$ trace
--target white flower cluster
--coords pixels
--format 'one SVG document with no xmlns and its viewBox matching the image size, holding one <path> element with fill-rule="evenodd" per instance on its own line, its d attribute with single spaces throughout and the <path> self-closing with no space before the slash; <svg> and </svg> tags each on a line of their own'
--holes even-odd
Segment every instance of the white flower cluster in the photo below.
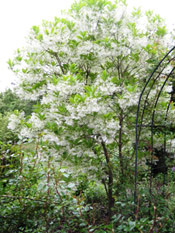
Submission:
<svg viewBox="0 0 175 233">
<path fill-rule="evenodd" d="M 173 148 L 174 151 L 175 149 L 175 138 L 172 139 L 167 141 L 167 145 L 170 150 L 171 147 L 171 153 Z"/>
<path fill-rule="evenodd" d="M 18 132 L 18 136 L 21 138 L 34 138 L 39 135 L 37 134 L 42 131 L 44 127 L 44 121 L 40 120 L 38 116 L 34 113 L 33 112 L 30 119 L 26 121 L 25 117 L 24 119 L 24 114 L 23 112 L 17 115 L 13 114 L 12 114 L 9 119 L 9 123 L 8 127 L 12 130 L 16 130 L 14 131 Z"/>
<path fill-rule="evenodd" d="M 84 88 L 84 84 L 80 82 L 76 81 L 73 85 L 71 84 L 69 83 L 71 82 L 65 81 L 59 81 L 57 85 L 49 84 L 48 85 L 48 90 L 51 92 L 59 92 L 59 97 L 63 98 L 67 98 L 69 96 L 73 94 L 80 93 L 82 92 Z"/>
<path fill-rule="evenodd" d="M 21 125 L 21 120 L 23 120 L 25 115 L 24 112 L 20 112 L 22 113 L 15 114 L 11 114 L 9 118 L 9 121 L 8 128 L 13 131 L 17 130 Z"/>
<path fill-rule="evenodd" d="M 105 103 L 100 103 L 100 98 L 95 98 L 87 97 L 83 103 L 81 103 L 77 106 L 76 106 L 69 104 L 66 107 L 70 114 L 71 119 L 79 120 L 85 117 L 94 113 L 103 114 L 107 112 L 108 110 L 108 109 Z"/>
<path fill-rule="evenodd" d="M 114 93 L 118 93 L 123 89 L 119 86 L 118 86 L 112 82 L 110 81 L 112 80 L 108 79 L 105 81 L 104 81 L 101 79 L 97 79 L 94 85 L 95 86 L 97 86 L 97 92 L 99 91 L 101 95 L 113 95 Z"/>
<path fill-rule="evenodd" d="M 44 122 L 41 120 L 39 118 L 35 113 L 32 113 L 30 120 L 28 122 L 32 124 L 33 129 L 38 130 L 42 130 L 44 127 Z"/>
<path fill-rule="evenodd" d="M 173 89 L 172 90 L 172 85 L 170 83 L 169 85 L 167 85 L 164 87 L 164 91 L 168 93 L 171 93 Z"/>
<path fill-rule="evenodd" d="M 18 86 L 18 88 L 16 88 L 16 94 L 21 98 L 25 100 L 30 100 L 34 101 L 38 100 L 39 97 L 44 96 L 47 91 L 46 88 L 46 86 L 44 86 L 40 88 L 39 88 L 36 90 L 29 91 L 22 87 L 23 86 Z"/>
<path fill-rule="evenodd" d="M 88 127 L 93 129 L 93 132 L 94 136 L 97 140 L 101 140 L 101 139 L 107 144 L 109 144 L 115 141 L 113 140 L 115 139 L 119 129 L 120 128 L 119 123 L 118 121 L 113 119 L 109 120 L 107 120 L 96 118 L 90 118 L 88 123 Z M 100 138 L 96 138 L 96 135 L 100 135 Z"/>
<path fill-rule="evenodd" d="M 135 92 L 131 92 L 133 93 L 126 91 L 125 91 L 123 96 L 122 97 L 118 99 L 118 102 L 122 110 L 123 109 L 127 109 L 129 107 L 136 106 L 138 104 L 139 98 L 139 93 Z"/>
<path fill-rule="evenodd" d="M 62 140 L 57 137 L 59 136 L 57 136 L 53 133 L 46 130 L 44 130 L 44 134 L 42 138 L 43 141 L 48 141 L 50 143 L 54 143 L 61 146 L 66 146 L 67 144 L 66 140 Z"/>
<path fill-rule="evenodd" d="M 30 138 L 35 138 L 36 135 L 33 129 L 27 127 L 23 127 L 20 131 L 18 135 L 20 138 L 27 138 L 32 139 Z"/>
<path fill-rule="evenodd" d="M 171 107 L 168 112 L 167 117 L 167 122 L 170 124 L 174 125 L 175 123 L 175 108 L 173 107 Z M 165 111 L 164 118 L 165 120 L 165 118 L 166 114 L 165 116 L 166 113 Z"/>
</svg>

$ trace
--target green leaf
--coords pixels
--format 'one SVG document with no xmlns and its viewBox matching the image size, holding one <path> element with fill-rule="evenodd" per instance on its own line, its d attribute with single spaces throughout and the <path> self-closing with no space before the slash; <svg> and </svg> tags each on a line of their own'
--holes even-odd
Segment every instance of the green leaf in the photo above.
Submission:
<svg viewBox="0 0 175 233">
<path fill-rule="evenodd" d="M 17 56 L 16 59 L 16 60 L 20 62 L 21 60 L 22 62 L 22 57 L 21 56 Z"/>
<path fill-rule="evenodd" d="M 33 26 L 32 28 L 35 33 L 38 34 L 40 30 L 39 27 L 40 26 Z"/>
<path fill-rule="evenodd" d="M 49 32 L 46 28 L 45 31 L 44 31 L 46 35 L 49 35 Z"/>
<path fill-rule="evenodd" d="M 36 37 L 38 39 L 36 40 L 42 41 L 43 40 L 43 36 L 44 35 L 40 34 Z"/>
<path fill-rule="evenodd" d="M 103 70 L 102 72 L 102 76 L 101 77 L 104 81 L 107 80 L 108 76 L 109 76 L 106 70 Z"/>
<path fill-rule="evenodd" d="M 127 90 L 131 93 L 136 91 L 137 87 L 137 85 L 128 85 L 127 88 Z"/>
<path fill-rule="evenodd" d="M 141 8 L 140 7 L 138 8 L 134 8 L 133 13 L 132 11 L 132 16 L 134 17 L 137 16 L 135 17 L 140 17 L 141 15 Z"/>
<path fill-rule="evenodd" d="M 55 27 L 52 27 L 51 32 L 51 34 L 53 34 L 55 29 L 53 28 Z"/>
<path fill-rule="evenodd" d="M 8 63 L 9 67 L 12 69 L 14 65 L 14 63 L 10 58 L 7 63 Z"/>
<path fill-rule="evenodd" d="M 27 73 L 27 69 L 22 68 L 22 72 L 24 73 Z"/>
<path fill-rule="evenodd" d="M 157 35 L 161 37 L 165 36 L 167 32 L 166 27 L 164 26 L 162 27 L 158 27 L 157 31 L 156 32 Z"/>
<path fill-rule="evenodd" d="M 128 24 L 128 28 L 132 31 L 133 36 L 136 37 L 138 33 L 137 30 L 135 21 L 134 23 L 129 22 Z"/>
<path fill-rule="evenodd" d="M 52 77 L 52 81 L 54 85 L 57 85 L 58 81 L 58 79 L 54 74 Z"/>
</svg>

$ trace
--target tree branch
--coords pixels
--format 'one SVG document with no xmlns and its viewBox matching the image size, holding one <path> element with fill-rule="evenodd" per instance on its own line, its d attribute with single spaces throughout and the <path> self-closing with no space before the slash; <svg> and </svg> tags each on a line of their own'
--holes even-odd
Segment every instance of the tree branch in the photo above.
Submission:
<svg viewBox="0 0 175 233">
<path fill-rule="evenodd" d="M 56 59 L 63 74 L 65 74 L 64 69 L 61 63 L 61 61 L 57 53 L 51 50 L 46 50 L 49 54 L 53 55 Z"/>
</svg>

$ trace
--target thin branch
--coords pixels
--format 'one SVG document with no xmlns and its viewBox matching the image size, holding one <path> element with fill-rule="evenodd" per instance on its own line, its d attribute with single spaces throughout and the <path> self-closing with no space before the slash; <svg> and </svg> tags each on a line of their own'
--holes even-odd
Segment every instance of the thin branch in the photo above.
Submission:
<svg viewBox="0 0 175 233">
<path fill-rule="evenodd" d="M 46 50 L 49 54 L 53 55 L 56 59 L 63 74 L 65 74 L 64 69 L 62 65 L 61 61 L 57 53 L 50 50 Z"/>
<path fill-rule="evenodd" d="M 63 67 L 61 63 L 61 61 L 57 54 L 55 54 L 56 60 L 57 60 L 61 70 L 64 75 L 65 73 Z"/>
</svg>

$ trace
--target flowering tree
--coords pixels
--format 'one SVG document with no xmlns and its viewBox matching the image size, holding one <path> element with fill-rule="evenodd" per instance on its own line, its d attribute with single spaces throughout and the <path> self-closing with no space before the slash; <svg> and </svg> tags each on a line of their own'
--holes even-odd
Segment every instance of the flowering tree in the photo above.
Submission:
<svg viewBox="0 0 175 233">
<path fill-rule="evenodd" d="M 23 98 L 38 101 L 36 109 L 30 118 L 25 119 L 23 113 L 15 113 L 10 119 L 9 128 L 18 132 L 20 137 L 38 139 L 48 148 L 45 152 L 53 155 L 52 161 L 61 158 L 69 157 L 71 161 L 77 160 L 84 161 L 87 166 L 87 172 L 91 170 L 96 172 L 104 185 L 107 193 L 110 213 L 114 202 L 113 195 L 114 177 L 121 177 L 121 181 L 125 174 L 126 161 L 128 165 L 133 151 L 132 146 L 134 138 L 135 109 L 140 91 L 153 66 L 158 62 L 161 55 L 168 49 L 165 42 L 166 30 L 163 20 L 158 16 L 149 11 L 143 14 L 139 8 L 128 12 L 125 0 L 112 2 L 105 0 L 81 0 L 72 5 L 71 9 L 61 18 L 57 18 L 52 22 L 43 21 L 43 26 L 33 26 L 29 35 L 27 47 L 17 51 L 13 60 L 9 60 L 9 65 L 20 80 L 16 91 Z"/>
</svg>

